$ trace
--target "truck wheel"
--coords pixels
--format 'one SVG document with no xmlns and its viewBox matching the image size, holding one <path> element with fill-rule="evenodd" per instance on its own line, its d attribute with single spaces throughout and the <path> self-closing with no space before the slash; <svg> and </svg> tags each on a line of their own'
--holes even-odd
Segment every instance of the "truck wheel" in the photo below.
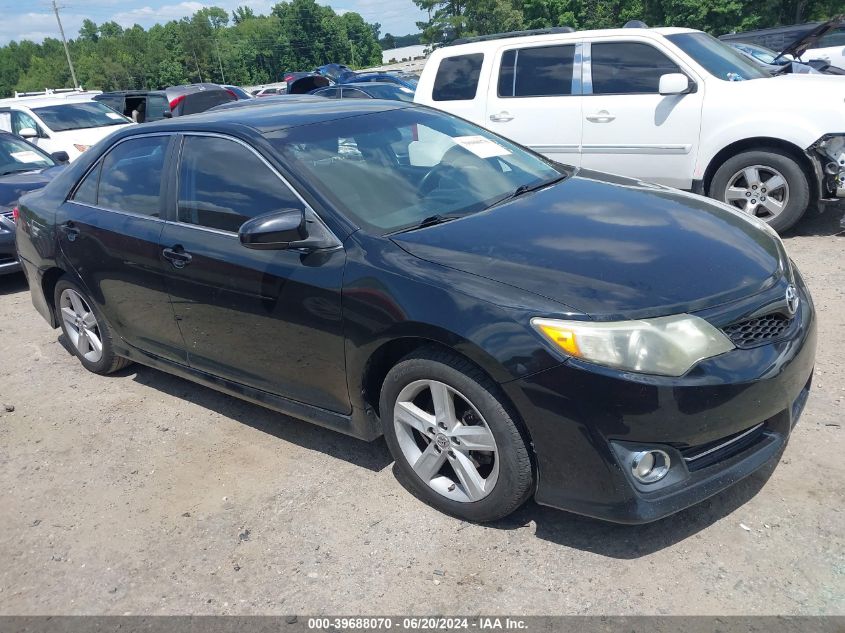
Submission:
<svg viewBox="0 0 845 633">
<path fill-rule="evenodd" d="M 113 333 L 105 318 L 94 308 L 94 304 L 87 296 L 84 290 L 74 282 L 70 276 L 65 275 L 56 284 L 54 297 L 56 313 L 64 334 L 70 343 L 74 353 L 86 369 L 96 374 L 108 374 L 123 368 L 130 364 L 129 360 L 115 354 L 112 346 Z"/>
<path fill-rule="evenodd" d="M 740 153 L 724 162 L 714 174 L 709 191 L 709 195 L 728 204 L 745 213 L 753 215 L 766 222 L 776 231 L 781 232 L 793 226 L 804 214 L 810 202 L 810 188 L 807 177 L 798 163 L 788 155 L 776 150 L 755 150 Z"/>
<path fill-rule="evenodd" d="M 503 402 L 496 384 L 479 369 L 464 358 L 436 348 L 426 348 L 406 357 L 393 367 L 385 378 L 380 397 L 380 411 L 385 437 L 403 481 L 413 494 L 438 510 L 465 520 L 477 522 L 491 521 L 508 515 L 524 503 L 533 489 L 533 472 L 526 440 Z"/>
</svg>

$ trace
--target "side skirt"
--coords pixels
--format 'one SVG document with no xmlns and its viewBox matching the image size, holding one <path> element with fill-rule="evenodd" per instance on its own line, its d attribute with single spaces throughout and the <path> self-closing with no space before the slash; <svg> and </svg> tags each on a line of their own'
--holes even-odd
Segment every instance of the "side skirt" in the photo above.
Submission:
<svg viewBox="0 0 845 633">
<path fill-rule="evenodd" d="M 116 353 L 140 364 L 175 375 L 219 391 L 287 415 L 366 441 L 372 441 L 382 435 L 380 423 L 371 412 L 353 408 L 352 414 L 342 414 L 292 400 L 238 383 L 149 354 L 125 344 L 117 344 L 115 348 Z"/>
</svg>

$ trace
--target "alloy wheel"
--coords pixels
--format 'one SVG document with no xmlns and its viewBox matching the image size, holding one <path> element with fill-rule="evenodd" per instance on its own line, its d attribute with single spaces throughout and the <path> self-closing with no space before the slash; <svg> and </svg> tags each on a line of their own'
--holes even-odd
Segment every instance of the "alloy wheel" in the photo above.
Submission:
<svg viewBox="0 0 845 633">
<path fill-rule="evenodd" d="M 79 293 L 70 288 L 65 288 L 60 295 L 60 311 L 68 337 L 80 355 L 90 362 L 95 363 L 99 361 L 103 355 L 102 335 L 95 316 L 89 305 Z"/>
<path fill-rule="evenodd" d="M 768 222 L 782 213 L 789 203 L 789 186 L 783 175 L 773 167 L 762 165 L 751 165 L 735 173 L 729 180 L 724 195 L 725 202 L 744 212 L 758 217 Z"/>
<path fill-rule="evenodd" d="M 499 472 L 498 449 L 492 431 L 476 407 L 461 393 L 447 384 L 432 380 L 418 380 L 409 384 L 401 390 L 394 407 L 394 423 L 397 439 L 404 456 L 418 476 L 429 486 L 444 497 L 461 502 L 475 502 L 487 496 L 495 487 Z"/>
</svg>

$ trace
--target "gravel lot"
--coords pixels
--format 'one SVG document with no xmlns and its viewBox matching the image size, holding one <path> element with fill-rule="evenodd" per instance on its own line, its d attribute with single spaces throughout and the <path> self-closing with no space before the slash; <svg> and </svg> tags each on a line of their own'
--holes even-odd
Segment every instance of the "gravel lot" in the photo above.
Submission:
<svg viewBox="0 0 845 633">
<path fill-rule="evenodd" d="M 139 365 L 105 378 L 86 373 L 34 310 L 22 275 L 0 277 L 0 406 L 0 432 L 0 614 L 405 614 L 845 614 L 845 420 L 845 317 L 845 237 L 838 237 L 841 208 L 806 221 L 787 240 L 787 247 L 809 281 L 818 308 L 820 334 L 815 385 L 806 410 L 779 465 L 698 506 L 654 524 L 635 527 L 615 526 L 530 504 L 508 520 L 485 528 L 448 518 L 419 503 L 396 482 L 384 441 L 368 444 L 289 418 Z"/>
</svg>

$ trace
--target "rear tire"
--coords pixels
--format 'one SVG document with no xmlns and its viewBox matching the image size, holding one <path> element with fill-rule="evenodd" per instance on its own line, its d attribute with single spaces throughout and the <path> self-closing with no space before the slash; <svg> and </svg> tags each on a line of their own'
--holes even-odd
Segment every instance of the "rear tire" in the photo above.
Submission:
<svg viewBox="0 0 845 633">
<path fill-rule="evenodd" d="M 746 151 L 729 158 L 715 172 L 710 185 L 708 195 L 732 206 L 740 211 L 755 215 L 769 224 L 774 230 L 781 232 L 791 228 L 803 215 L 809 206 L 811 189 L 806 174 L 798 163 L 786 153 L 773 149 Z"/>
<path fill-rule="evenodd" d="M 495 383 L 475 365 L 460 356 L 432 347 L 419 350 L 404 358 L 388 372 L 381 390 L 380 409 L 385 438 L 396 463 L 402 481 L 414 495 L 440 511 L 473 522 L 491 521 L 507 516 L 523 504 L 532 492 L 534 479 L 528 444 Z"/>
<path fill-rule="evenodd" d="M 113 373 L 129 365 L 131 361 L 115 354 L 113 346 L 114 334 L 110 326 L 83 289 L 68 275 L 64 275 L 56 284 L 54 292 L 54 304 L 58 321 L 73 353 L 87 370 L 102 375 Z"/>
</svg>

